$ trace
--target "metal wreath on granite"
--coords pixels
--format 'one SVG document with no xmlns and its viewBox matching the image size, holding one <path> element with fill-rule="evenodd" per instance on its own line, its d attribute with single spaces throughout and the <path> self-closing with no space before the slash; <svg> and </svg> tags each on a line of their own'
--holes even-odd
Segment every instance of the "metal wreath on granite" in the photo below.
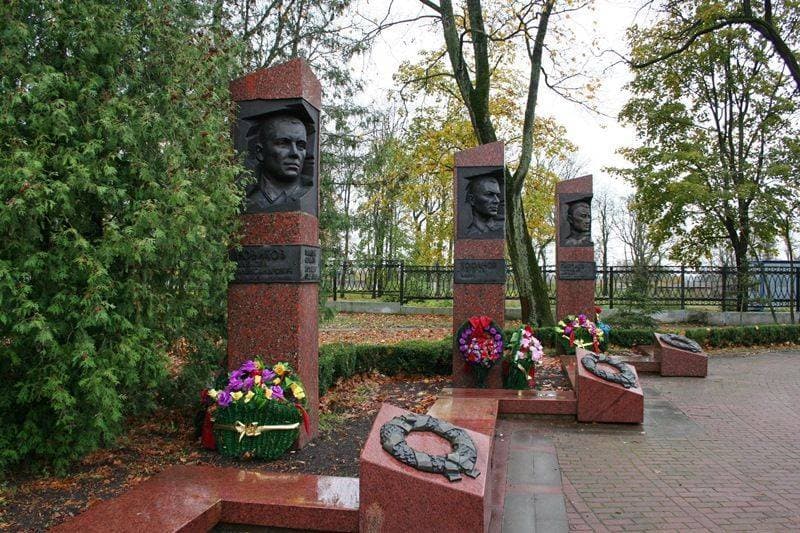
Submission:
<svg viewBox="0 0 800 533">
<path fill-rule="evenodd" d="M 616 358 L 610 358 L 603 354 L 597 354 L 592 352 L 581 358 L 581 362 L 587 371 L 607 381 L 621 385 L 627 389 L 637 386 L 637 381 L 632 366 L 627 364 Z M 598 363 L 604 363 L 617 369 L 620 373 L 615 373 L 598 367 Z"/>
<path fill-rule="evenodd" d="M 475 467 L 477 459 L 477 451 L 474 442 L 465 430 L 443 421 L 429 415 L 407 414 L 395 417 L 381 426 L 380 433 L 381 444 L 384 450 L 403 463 L 421 471 L 442 474 L 451 482 L 461 480 L 461 472 L 475 479 L 481 474 Z M 411 431 L 431 432 L 451 442 L 452 452 L 446 455 L 431 455 L 414 449 L 406 441 L 407 436 Z"/>
<path fill-rule="evenodd" d="M 665 343 L 676 348 L 696 353 L 702 353 L 702 347 L 694 340 L 682 335 L 667 333 L 665 334 L 658 334 L 661 340 Z"/>
</svg>

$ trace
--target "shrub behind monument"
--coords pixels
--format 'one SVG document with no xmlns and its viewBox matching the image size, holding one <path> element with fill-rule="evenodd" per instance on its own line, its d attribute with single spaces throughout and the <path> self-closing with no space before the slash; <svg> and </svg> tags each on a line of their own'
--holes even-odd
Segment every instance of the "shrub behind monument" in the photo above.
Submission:
<svg viewBox="0 0 800 533">
<path fill-rule="evenodd" d="M 234 183 L 236 172 L 229 135 L 227 81 L 234 76 L 227 55 L 195 31 L 203 15 L 190 4 L 136 1 L 123 3 L 92 0 L 68 3 L 46 0 L 42 2 L 18 2 L 0 18 L 4 52 L 0 56 L 0 144 L 0 199 L 0 373 L 5 391 L 0 397 L 0 470 L 16 463 L 45 459 L 57 468 L 115 437 L 123 427 L 123 417 L 153 403 L 156 387 L 166 374 L 168 348 L 181 337 L 194 347 L 204 335 L 222 337 L 226 281 L 230 272 L 226 253 L 239 199 Z"/>
</svg>

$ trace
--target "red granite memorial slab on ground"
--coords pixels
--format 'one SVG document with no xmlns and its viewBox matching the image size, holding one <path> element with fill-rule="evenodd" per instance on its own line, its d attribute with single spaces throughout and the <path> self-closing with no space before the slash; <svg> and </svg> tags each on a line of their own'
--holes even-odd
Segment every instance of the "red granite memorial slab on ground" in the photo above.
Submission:
<svg viewBox="0 0 800 533">
<path fill-rule="evenodd" d="M 474 442 L 478 453 L 476 468 L 481 474 L 475 479 L 464 475 L 460 481 L 451 482 L 443 475 L 419 471 L 400 462 L 382 448 L 379 434 L 381 426 L 393 418 L 410 412 L 385 403 L 376 418 L 360 458 L 360 529 L 361 533 L 392 532 L 484 532 L 488 528 L 491 510 L 487 484 L 490 478 L 489 463 L 492 440 L 487 435 L 467 430 Z M 431 433 L 412 432 L 406 440 L 413 448 L 431 454 L 448 454 L 451 450 L 450 443 Z"/>
<path fill-rule="evenodd" d="M 619 384 L 608 381 L 597 376 L 588 371 L 581 362 L 582 357 L 592 352 L 577 347 L 576 352 L 575 385 L 577 400 L 577 418 L 579 422 L 630 423 L 642 423 L 644 412 L 643 391 L 634 367 L 632 371 L 636 377 L 636 387 L 626 388 Z M 602 367 L 610 371 L 617 372 L 613 367 L 599 363 Z"/>
<path fill-rule="evenodd" d="M 305 531 L 329 531 L 358 532 L 359 484 L 358 479 L 326 476 L 256 472 L 230 468 L 219 468 L 204 466 L 174 466 L 136 486 L 114 499 L 97 503 L 84 513 L 54 528 L 55 532 L 92 532 L 135 533 L 156 532 L 160 533 L 206 531 L 220 523 L 289 528 Z"/>
<path fill-rule="evenodd" d="M 708 370 L 708 355 L 702 352 L 693 352 L 676 347 L 667 343 L 662 339 L 660 334 L 655 333 L 655 343 L 653 347 L 654 353 L 661 363 L 660 372 L 662 376 L 679 377 L 706 377 Z"/>
</svg>

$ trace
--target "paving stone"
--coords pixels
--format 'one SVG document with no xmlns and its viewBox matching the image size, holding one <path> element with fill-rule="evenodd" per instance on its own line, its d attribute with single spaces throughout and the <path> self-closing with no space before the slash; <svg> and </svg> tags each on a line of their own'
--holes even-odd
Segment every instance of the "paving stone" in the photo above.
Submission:
<svg viewBox="0 0 800 533">
<path fill-rule="evenodd" d="M 531 490 L 534 495 L 534 511 L 528 524 L 520 516 L 503 522 L 504 531 L 539 531 L 543 519 L 535 513 L 537 490 L 548 471 L 554 475 L 547 482 L 555 482 L 554 458 L 563 489 L 563 514 L 571 530 L 580 531 L 767 531 L 800 531 L 800 364 L 800 351 L 789 351 L 749 356 L 711 356 L 708 379 L 641 376 L 645 396 L 645 421 L 641 427 L 577 423 L 572 420 L 537 417 L 511 417 L 499 420 L 498 431 L 508 436 L 512 452 L 531 449 L 530 457 L 514 457 L 508 463 L 508 483 L 520 483 L 514 490 Z M 544 452 L 547 440 L 554 444 L 557 455 Z M 518 501 L 529 501 L 523 493 L 512 496 Z"/>
</svg>

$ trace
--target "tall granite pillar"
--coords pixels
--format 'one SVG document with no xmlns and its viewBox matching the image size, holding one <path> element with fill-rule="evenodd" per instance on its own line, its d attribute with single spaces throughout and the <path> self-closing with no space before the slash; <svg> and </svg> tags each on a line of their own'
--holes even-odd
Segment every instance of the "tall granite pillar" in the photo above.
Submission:
<svg viewBox="0 0 800 533">
<path fill-rule="evenodd" d="M 568 315 L 575 315 L 583 313 L 594 320 L 595 270 L 594 249 L 591 237 L 591 204 L 593 192 L 592 175 L 559 182 L 556 186 L 556 200 L 558 219 L 556 230 L 556 265 L 557 273 L 556 288 L 557 302 L 556 309 L 557 321 Z"/>
<path fill-rule="evenodd" d="M 230 83 L 230 90 L 237 107 L 237 118 L 234 128 L 234 143 L 238 152 L 245 155 L 244 164 L 256 179 L 246 186 L 241 243 L 242 250 L 230 252 L 237 265 L 236 275 L 228 290 L 228 369 L 235 369 L 244 360 L 258 356 L 270 364 L 285 360 L 293 366 L 306 387 L 311 433 L 301 431 L 299 445 L 303 446 L 316 435 L 318 428 L 318 296 L 320 264 L 318 215 L 319 203 L 319 146 L 321 86 L 314 74 L 302 60 L 296 59 L 277 66 L 256 71 Z"/>
<path fill-rule="evenodd" d="M 471 370 L 466 368 L 457 343 L 456 334 L 460 326 L 472 316 L 486 315 L 493 319 L 501 328 L 504 324 L 506 269 L 504 256 L 505 242 L 504 173 L 504 146 L 502 142 L 494 142 L 455 154 L 454 191 L 455 215 L 455 253 L 453 301 L 453 385 L 459 387 L 474 387 L 477 380 Z M 489 388 L 502 388 L 501 366 L 498 361 L 485 382 Z"/>
</svg>

